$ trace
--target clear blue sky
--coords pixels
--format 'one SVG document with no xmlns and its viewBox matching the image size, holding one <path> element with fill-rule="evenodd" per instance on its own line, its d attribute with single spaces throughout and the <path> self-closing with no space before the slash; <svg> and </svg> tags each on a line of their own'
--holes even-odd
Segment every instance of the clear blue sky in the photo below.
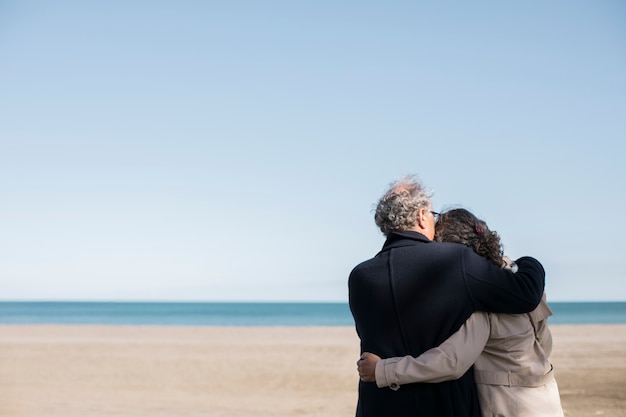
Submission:
<svg viewBox="0 0 626 417">
<path fill-rule="evenodd" d="M 347 275 L 353 266 L 377 253 L 384 239 L 373 223 L 372 207 L 390 182 L 403 174 L 416 173 L 434 192 L 435 209 L 463 206 L 475 212 L 501 234 L 508 256 L 532 255 L 541 260 L 547 271 L 547 296 L 554 301 L 625 300 L 626 206 L 626 3 L 619 1 L 438 2 L 276 1 L 99 1 L 0 1 L 0 300 L 347 301 Z"/>
</svg>

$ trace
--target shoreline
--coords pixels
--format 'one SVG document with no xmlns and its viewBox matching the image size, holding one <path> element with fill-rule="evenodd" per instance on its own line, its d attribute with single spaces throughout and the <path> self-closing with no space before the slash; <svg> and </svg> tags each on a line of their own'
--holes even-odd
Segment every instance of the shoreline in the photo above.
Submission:
<svg viewBox="0 0 626 417">
<path fill-rule="evenodd" d="M 11 325 L 0 325 L 0 390 L 4 395 L 0 407 L 0 417 L 68 417 L 89 415 L 108 416 L 222 416 L 226 417 L 283 416 L 321 417 L 354 415 L 358 378 L 355 364 L 359 354 L 358 338 L 352 326 L 274 326 L 270 327 L 220 326 Z M 626 325 L 550 324 L 554 341 L 552 359 L 566 417 L 597 415 L 614 417 L 626 415 Z"/>
</svg>

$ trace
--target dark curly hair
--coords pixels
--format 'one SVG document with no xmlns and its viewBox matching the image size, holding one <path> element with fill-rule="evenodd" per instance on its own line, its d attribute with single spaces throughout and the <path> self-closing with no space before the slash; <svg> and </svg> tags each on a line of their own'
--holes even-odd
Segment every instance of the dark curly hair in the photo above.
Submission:
<svg viewBox="0 0 626 417">
<path fill-rule="evenodd" d="M 484 221 L 479 219 L 469 211 L 464 209 L 453 209 L 441 214 L 435 228 L 435 241 L 461 243 L 471 248 L 478 254 L 488 259 L 498 266 L 503 266 L 503 250 L 499 235 L 494 231 L 490 231 L 487 225 Z"/>
</svg>

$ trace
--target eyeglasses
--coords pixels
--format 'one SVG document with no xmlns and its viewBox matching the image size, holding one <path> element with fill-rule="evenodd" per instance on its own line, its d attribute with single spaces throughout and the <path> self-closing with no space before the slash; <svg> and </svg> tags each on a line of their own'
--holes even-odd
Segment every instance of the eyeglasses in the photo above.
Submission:
<svg viewBox="0 0 626 417">
<path fill-rule="evenodd" d="M 435 221 L 438 221 L 438 219 L 440 215 L 440 213 L 439 212 L 431 211 L 431 214 L 435 217 Z"/>
</svg>

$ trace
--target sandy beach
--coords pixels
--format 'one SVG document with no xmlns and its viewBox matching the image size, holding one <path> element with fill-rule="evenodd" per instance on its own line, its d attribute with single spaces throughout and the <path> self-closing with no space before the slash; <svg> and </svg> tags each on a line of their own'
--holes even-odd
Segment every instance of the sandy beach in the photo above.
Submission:
<svg viewBox="0 0 626 417">
<path fill-rule="evenodd" d="M 357 375 L 355 362 L 359 356 L 358 339 L 352 327 L 267 327 L 118 327 L 96 326 L 8 326 L 0 326 L 0 417 L 169 416 L 208 416 L 241 417 L 264 416 L 353 416 L 356 400 Z M 554 340 L 553 359 L 566 417 L 606 416 L 611 417 L 626 416 L 626 325 L 586 326 L 552 325 Z"/>
</svg>

